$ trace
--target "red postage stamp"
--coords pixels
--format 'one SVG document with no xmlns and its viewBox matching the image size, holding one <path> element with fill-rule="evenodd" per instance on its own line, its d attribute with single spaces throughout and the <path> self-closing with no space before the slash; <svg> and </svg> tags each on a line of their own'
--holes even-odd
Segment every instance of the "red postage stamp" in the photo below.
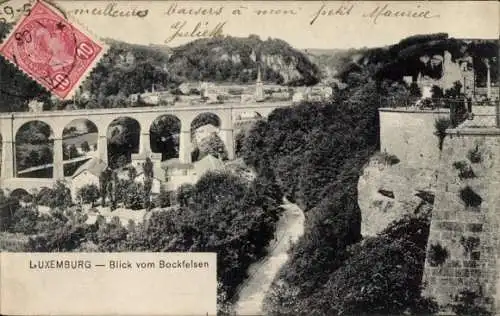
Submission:
<svg viewBox="0 0 500 316">
<path fill-rule="evenodd" d="M 77 27 L 74 22 L 70 21 L 54 8 L 41 1 L 37 1 L 29 14 L 21 19 L 13 29 L 0 48 L 0 54 L 28 75 L 55 95 L 62 99 L 70 99 L 76 89 L 105 52 L 105 46 L 94 39 L 81 28 Z"/>
</svg>

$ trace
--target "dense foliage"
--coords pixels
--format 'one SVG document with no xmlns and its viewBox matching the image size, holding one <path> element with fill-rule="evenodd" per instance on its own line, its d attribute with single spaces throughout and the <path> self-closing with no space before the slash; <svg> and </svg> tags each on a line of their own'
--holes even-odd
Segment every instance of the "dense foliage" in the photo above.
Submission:
<svg viewBox="0 0 500 316">
<path fill-rule="evenodd" d="M 427 241 L 428 222 L 412 221 L 396 224 L 379 237 L 354 246 L 361 240 L 360 229 L 360 212 L 357 202 L 357 188 L 359 172 L 378 146 L 378 110 L 381 98 L 411 94 L 408 86 L 402 82 L 392 81 L 393 75 L 382 75 L 392 62 L 391 54 L 400 54 L 410 46 L 431 40 L 427 38 L 411 38 L 384 50 L 375 49 L 366 51 L 355 59 L 360 62 L 353 67 L 349 61 L 341 77 L 344 87 L 337 86 L 334 101 L 322 104 L 302 104 L 295 107 L 275 110 L 269 117 L 268 121 L 257 123 L 243 143 L 241 154 L 245 161 L 259 170 L 268 165 L 276 174 L 277 182 L 289 199 L 294 200 L 307 212 L 305 232 L 303 236 L 292 249 L 288 263 L 284 266 L 273 284 L 266 300 L 266 313 L 279 315 L 357 315 L 364 311 L 371 311 L 383 314 L 428 311 L 432 311 L 433 305 L 420 298 L 421 277 L 425 256 L 425 245 Z"/>
<path fill-rule="evenodd" d="M 26 249 L 30 251 L 160 251 L 164 252 L 179 251 L 216 252 L 218 256 L 218 278 L 225 301 L 229 301 L 234 294 L 238 285 L 247 277 L 246 271 L 249 265 L 265 255 L 265 250 L 270 240 L 274 237 L 275 227 L 281 211 L 282 192 L 273 179 L 272 171 L 268 170 L 265 177 L 259 177 L 250 183 L 229 172 L 208 172 L 195 185 L 183 190 L 184 195 L 177 198 L 182 202 L 175 207 L 165 210 L 154 211 L 144 223 L 124 226 L 117 217 L 108 222 L 100 215 L 94 223 L 90 222 L 79 206 L 70 206 L 68 189 L 60 182 L 53 189 L 44 189 L 32 203 L 24 207 L 20 207 L 18 202 L 13 199 L 13 204 L 4 203 L 5 197 L 0 200 L 0 214 L 7 224 L 4 230 L 14 233 L 21 233 L 31 236 Z M 117 198 L 128 208 L 135 208 L 135 203 L 144 208 L 144 185 L 135 183 L 129 179 L 117 180 L 113 173 L 104 172 L 102 178 L 112 184 L 110 191 L 105 184 L 106 197 Z M 92 186 L 81 188 L 79 195 L 86 201 L 91 203 L 98 198 L 99 188 Z M 51 209 L 50 214 L 40 214 L 36 207 L 37 203 L 47 204 Z M 170 199 L 163 195 L 161 199 L 163 204 L 170 204 Z M 50 205 L 50 198 L 56 203 Z M 147 166 L 143 172 L 149 173 Z"/>
<path fill-rule="evenodd" d="M 18 131 L 15 137 L 16 145 L 16 162 L 17 171 L 19 171 L 35 166 L 52 163 L 53 159 L 53 142 L 50 138 L 52 134 L 52 130 L 46 123 L 39 121 L 32 121 L 23 125 Z"/>
</svg>

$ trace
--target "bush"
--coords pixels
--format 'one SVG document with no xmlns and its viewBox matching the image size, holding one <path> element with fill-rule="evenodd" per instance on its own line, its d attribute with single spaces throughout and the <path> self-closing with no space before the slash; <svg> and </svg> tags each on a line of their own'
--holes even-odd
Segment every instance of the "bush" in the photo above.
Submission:
<svg viewBox="0 0 500 316">
<path fill-rule="evenodd" d="M 2 193 L 0 196 L 0 231 L 6 231 L 10 230 L 12 224 L 14 219 L 14 215 L 20 207 L 19 201 L 17 199 L 9 197 L 8 198 L 3 195 L 3 191 L 0 190 Z"/>
<path fill-rule="evenodd" d="M 464 254 L 469 257 L 470 257 L 473 251 L 479 247 L 480 243 L 480 238 L 471 236 L 465 237 L 462 236 L 460 240 L 460 244 L 463 246 L 464 250 Z"/>
<path fill-rule="evenodd" d="M 401 161 L 400 160 L 396 155 L 390 154 L 384 151 L 380 153 L 376 156 L 379 163 L 382 163 L 389 166 L 397 164 Z"/>
<path fill-rule="evenodd" d="M 274 236 L 276 218 L 271 212 L 267 212 L 263 205 L 268 200 L 265 195 L 260 199 L 254 199 L 253 193 L 245 183 L 237 177 L 229 173 L 221 172 L 208 172 L 193 186 L 189 187 L 189 203 L 183 202 L 180 208 L 171 210 L 154 212 L 146 224 L 139 227 L 127 238 L 126 249 L 130 251 L 208 251 L 217 253 L 217 270 L 218 280 L 221 284 L 220 293 L 224 293 L 225 300 L 230 300 L 235 293 L 236 289 L 247 276 L 247 269 L 249 265 L 262 257 L 269 242 Z"/>
<path fill-rule="evenodd" d="M 89 152 L 91 150 L 90 147 L 89 143 L 87 141 L 83 141 L 85 142 L 82 142 L 81 146 L 81 150 L 84 152 Z"/>
<path fill-rule="evenodd" d="M 14 214 L 12 221 L 11 228 L 11 232 L 18 233 L 22 233 L 28 235 L 35 234 L 37 231 L 36 227 L 37 227 L 38 218 L 39 214 L 38 210 L 28 207 L 20 207 Z"/>
<path fill-rule="evenodd" d="M 127 229 L 122 225 L 118 217 L 114 216 L 109 223 L 103 222 L 99 224 L 96 234 L 96 238 L 97 244 L 99 251 L 104 252 L 110 252 L 119 251 L 124 248 L 124 243 L 127 237 L 128 233 Z"/>
<path fill-rule="evenodd" d="M 100 195 L 99 189 L 96 185 L 92 184 L 91 184 L 83 186 L 79 189 L 77 193 L 77 197 L 83 201 L 83 203 L 90 203 L 93 208 L 94 204 L 98 199 Z"/>
<path fill-rule="evenodd" d="M 449 253 L 447 249 L 443 247 L 439 244 L 432 244 L 429 249 L 428 254 L 428 258 L 429 264 L 433 267 L 435 267 L 443 264 L 449 256 Z"/>
<path fill-rule="evenodd" d="M 480 163 L 482 160 L 482 154 L 477 145 L 474 149 L 469 150 L 467 156 L 471 163 Z"/>
<path fill-rule="evenodd" d="M 453 167 L 458 170 L 459 170 L 459 177 L 460 179 L 464 179 L 475 178 L 476 176 L 472 169 L 472 167 L 468 165 L 469 164 L 465 161 L 458 161 L 453 163 Z"/>
<path fill-rule="evenodd" d="M 213 134 L 203 139 L 199 145 L 199 149 L 200 153 L 199 152 L 198 160 L 202 159 L 205 155 L 211 155 L 222 160 L 228 160 L 228 154 L 225 145 L 221 139 L 217 134 Z"/>
<path fill-rule="evenodd" d="M 162 185 L 160 188 L 160 192 L 156 198 L 154 202 L 154 203 L 156 207 L 160 207 L 162 208 L 171 206 L 171 193 L 165 190 L 164 186 Z"/>
<path fill-rule="evenodd" d="M 421 90 L 417 83 L 413 82 L 409 85 L 410 96 L 415 97 L 421 97 L 422 95 Z"/>
<path fill-rule="evenodd" d="M 368 314 L 391 315 L 401 315 L 408 311 L 412 313 L 435 312 L 435 305 L 431 302 L 425 300 L 420 296 L 421 288 L 421 281 L 425 257 L 425 251 L 408 241 L 402 240 L 393 240 L 383 237 L 378 237 L 367 241 L 353 250 L 354 254 L 336 271 L 330 276 L 321 295 L 317 294 L 319 304 L 311 310 L 320 315 L 364 315 Z"/>
<path fill-rule="evenodd" d="M 466 187 L 460 190 L 460 197 L 467 207 L 479 207 L 482 203 L 482 198 L 476 193 L 468 186 L 466 186 Z"/>
<path fill-rule="evenodd" d="M 451 305 L 452 311 L 458 316 L 467 316 L 471 315 L 478 316 L 489 316 L 494 314 L 488 310 L 483 306 L 481 306 L 481 302 L 483 299 L 482 295 L 477 293 L 476 291 L 472 291 L 469 289 L 463 289 L 455 297 L 455 302 L 457 303 Z"/>
<path fill-rule="evenodd" d="M 443 98 L 444 96 L 443 90 L 439 87 L 435 85 L 433 85 L 431 89 L 432 98 L 435 99 Z"/>
<path fill-rule="evenodd" d="M 126 190 L 126 192 L 124 202 L 124 206 L 127 208 L 134 210 L 138 210 L 143 208 L 144 204 L 144 199 L 145 193 L 144 186 L 140 184 L 133 182 L 129 182 L 129 184 Z"/>
<path fill-rule="evenodd" d="M 37 204 L 47 206 L 51 208 L 55 208 L 58 207 L 62 208 L 66 208 L 72 205 L 71 193 L 69 188 L 61 181 L 57 181 L 53 188 L 43 188 L 38 194 L 36 198 Z"/>
<path fill-rule="evenodd" d="M 445 118 L 439 118 L 435 120 L 435 125 L 434 123 L 435 129 L 435 135 L 438 137 L 439 141 L 438 146 L 439 150 L 442 150 L 445 137 L 446 137 L 446 131 L 450 126 L 451 122 L 449 119 Z"/>
<path fill-rule="evenodd" d="M 183 184 L 177 188 L 176 197 L 177 201 L 180 205 L 181 207 L 183 206 L 187 206 L 192 202 L 192 198 L 194 193 L 194 186 L 190 184 Z"/>
</svg>

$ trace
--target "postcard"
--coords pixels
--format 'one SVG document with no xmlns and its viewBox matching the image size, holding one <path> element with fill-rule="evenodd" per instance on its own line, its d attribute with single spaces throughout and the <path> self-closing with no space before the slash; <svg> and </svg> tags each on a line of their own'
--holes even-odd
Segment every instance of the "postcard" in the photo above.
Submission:
<svg viewBox="0 0 500 316">
<path fill-rule="evenodd" d="M 494 1 L 176 1 L 0 0 L 0 315 L 500 315 L 500 93 L 499 70 L 500 6 Z"/>
</svg>

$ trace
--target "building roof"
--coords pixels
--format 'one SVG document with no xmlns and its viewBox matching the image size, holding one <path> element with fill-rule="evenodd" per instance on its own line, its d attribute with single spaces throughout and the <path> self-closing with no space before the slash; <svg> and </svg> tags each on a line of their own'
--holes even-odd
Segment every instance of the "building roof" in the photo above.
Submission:
<svg viewBox="0 0 500 316">
<path fill-rule="evenodd" d="M 173 159 L 169 159 L 162 162 L 162 167 L 170 168 L 183 169 L 189 169 L 193 168 L 193 164 L 191 163 L 183 163 L 177 158 L 171 158 Z"/>
<path fill-rule="evenodd" d="M 142 176 L 144 176 L 144 172 L 142 171 L 138 173 L 137 173 L 136 177 L 133 179 L 135 180 Z M 160 179 L 155 175 L 154 174 L 152 179 L 155 180 L 160 181 Z"/>
<path fill-rule="evenodd" d="M 107 167 L 107 165 L 101 160 L 97 158 L 94 157 L 90 159 L 76 170 L 72 177 L 73 178 L 77 177 L 80 174 L 85 171 L 87 171 L 97 176 L 101 176 L 100 175 Z"/>
<path fill-rule="evenodd" d="M 219 170 L 224 169 L 224 163 L 219 159 L 209 154 L 200 160 L 195 162 L 194 164 L 194 168 L 197 174 L 201 174 L 207 171 L 212 170 Z"/>
</svg>

